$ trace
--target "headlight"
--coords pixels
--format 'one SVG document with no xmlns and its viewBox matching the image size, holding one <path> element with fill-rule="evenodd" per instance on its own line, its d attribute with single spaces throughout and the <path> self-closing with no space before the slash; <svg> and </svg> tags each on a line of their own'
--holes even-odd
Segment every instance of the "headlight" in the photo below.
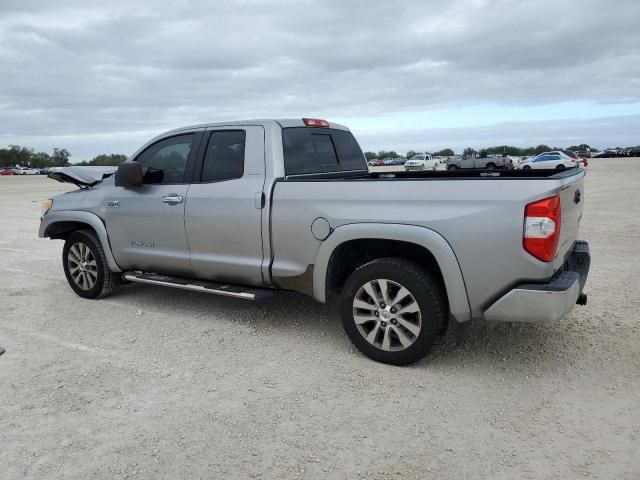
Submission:
<svg viewBox="0 0 640 480">
<path fill-rule="evenodd" d="M 43 202 L 42 201 L 41 210 L 42 215 L 44 215 L 52 208 L 53 204 L 53 200 L 52 199 L 48 199 Z"/>
</svg>

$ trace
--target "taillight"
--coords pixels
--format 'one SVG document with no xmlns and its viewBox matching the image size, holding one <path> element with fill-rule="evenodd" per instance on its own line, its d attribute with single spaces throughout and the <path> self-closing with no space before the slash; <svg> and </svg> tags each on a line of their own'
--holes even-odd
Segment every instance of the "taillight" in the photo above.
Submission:
<svg viewBox="0 0 640 480">
<path fill-rule="evenodd" d="M 561 210 L 560 197 L 557 195 L 528 204 L 525 209 L 523 243 L 524 249 L 529 253 L 538 259 L 545 262 L 550 262 L 555 258 L 560 237 L 561 221 Z"/>
<path fill-rule="evenodd" d="M 329 127 L 329 123 L 325 120 L 309 118 L 303 118 L 302 120 L 307 127 L 322 127 L 327 128 Z"/>
</svg>

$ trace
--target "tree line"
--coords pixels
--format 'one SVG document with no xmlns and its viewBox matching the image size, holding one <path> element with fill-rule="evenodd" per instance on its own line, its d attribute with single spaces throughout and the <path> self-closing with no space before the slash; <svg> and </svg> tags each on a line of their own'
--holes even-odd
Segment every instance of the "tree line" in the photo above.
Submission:
<svg viewBox="0 0 640 480">
<path fill-rule="evenodd" d="M 69 164 L 70 152 L 64 148 L 54 148 L 51 154 L 44 152 L 36 152 L 33 148 L 16 145 L 9 145 L 8 148 L 0 148 L 0 166 L 4 168 L 8 167 L 19 166 L 33 168 L 46 168 L 68 166 Z M 95 156 L 92 160 L 77 163 L 74 165 L 84 165 L 105 166 L 118 165 L 127 159 L 127 156 L 123 154 L 103 154 Z"/>
<path fill-rule="evenodd" d="M 478 151 L 471 148 L 465 149 L 465 152 L 473 152 L 477 153 L 482 157 L 489 155 L 500 155 L 504 154 L 512 156 L 530 156 L 539 154 L 547 151 L 558 150 L 584 151 L 589 150 L 593 152 L 598 152 L 599 150 L 586 144 L 573 145 L 566 148 L 552 147 L 542 144 L 534 147 L 519 148 L 519 147 L 504 145 L 485 148 Z M 368 160 L 388 158 L 386 157 L 397 158 L 403 156 L 393 150 L 387 151 L 382 150 L 378 152 L 368 151 L 363 153 Z M 453 156 L 454 152 L 452 148 L 448 148 L 432 153 L 435 156 Z M 409 158 L 419 152 L 410 150 L 406 153 L 405 158 Z"/>
<path fill-rule="evenodd" d="M 45 168 L 66 166 L 70 165 L 69 159 L 70 155 L 69 151 L 64 148 L 54 148 L 52 154 L 45 152 L 36 152 L 33 148 L 16 145 L 9 145 L 8 148 L 0 148 L 0 167 L 20 166 L 32 168 Z M 464 150 L 476 152 L 482 157 L 489 155 L 504 154 L 514 156 L 530 156 L 552 150 L 560 150 L 561 148 L 542 144 L 537 146 L 522 148 L 505 145 L 476 150 L 469 148 Z M 74 165 L 108 166 L 118 165 L 128 158 L 125 154 L 101 154 L 88 161 L 84 160 Z M 377 152 L 369 151 L 363 152 L 367 160 L 388 158 L 386 157 L 397 158 L 403 156 L 392 150 L 386 151 L 382 150 Z M 590 150 L 594 152 L 600 151 L 586 144 L 568 146 L 565 150 L 580 151 Z M 431 153 L 436 156 L 454 156 L 454 151 L 450 148 Z M 418 152 L 409 149 L 404 158 L 409 158 Z"/>
</svg>

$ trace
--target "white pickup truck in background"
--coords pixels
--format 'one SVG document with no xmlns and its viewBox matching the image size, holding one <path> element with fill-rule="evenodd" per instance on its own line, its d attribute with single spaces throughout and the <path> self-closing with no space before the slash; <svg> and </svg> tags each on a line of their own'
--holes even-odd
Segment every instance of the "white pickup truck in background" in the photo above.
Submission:
<svg viewBox="0 0 640 480">
<path fill-rule="evenodd" d="M 443 164 L 441 157 L 434 157 L 430 154 L 426 153 L 418 153 L 410 158 L 404 165 L 406 171 L 414 171 L 437 170 L 442 169 L 441 165 L 446 164 L 446 159 Z"/>
</svg>

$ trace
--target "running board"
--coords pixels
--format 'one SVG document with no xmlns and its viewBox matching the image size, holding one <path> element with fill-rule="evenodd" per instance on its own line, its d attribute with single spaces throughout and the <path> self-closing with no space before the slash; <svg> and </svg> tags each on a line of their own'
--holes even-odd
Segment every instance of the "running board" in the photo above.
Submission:
<svg viewBox="0 0 640 480">
<path fill-rule="evenodd" d="M 170 287 L 213 294 L 249 300 L 259 300 L 270 297 L 272 293 L 270 289 L 250 288 L 236 285 L 177 277 L 134 271 L 132 272 L 125 272 L 122 276 L 123 279 L 133 282 Z"/>
</svg>

